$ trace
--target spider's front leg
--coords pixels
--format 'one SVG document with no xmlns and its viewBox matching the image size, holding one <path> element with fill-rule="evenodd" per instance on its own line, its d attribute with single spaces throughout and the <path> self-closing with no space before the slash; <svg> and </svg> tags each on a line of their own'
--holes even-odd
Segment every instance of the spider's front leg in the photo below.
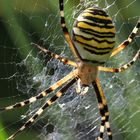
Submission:
<svg viewBox="0 0 140 140">
<path fill-rule="evenodd" d="M 101 118 L 100 134 L 98 138 L 98 140 L 103 140 L 103 137 L 105 126 L 107 130 L 107 133 L 109 140 L 112 140 L 112 132 L 110 127 L 109 118 L 109 112 L 107 104 L 107 101 L 101 86 L 100 81 L 97 77 L 93 83 L 92 81 L 92 84 L 95 90 L 96 95 L 98 102 L 98 107 L 100 112 Z"/>
<path fill-rule="evenodd" d="M 59 91 L 50 99 L 40 108 L 39 108 L 33 116 L 19 129 L 6 140 L 13 140 L 17 134 L 21 133 L 23 131 L 28 127 L 32 125 L 39 116 L 43 113 L 46 108 L 53 104 L 56 100 L 64 95 L 64 94 L 69 88 L 71 86 L 77 81 L 77 78 L 75 77 L 67 83 L 64 87 L 62 87 L 60 91 Z"/>
<path fill-rule="evenodd" d="M 72 78 L 75 77 L 75 76 L 77 72 L 77 70 L 75 70 L 73 71 L 58 81 L 52 85 L 48 88 L 37 95 L 23 101 L 16 103 L 15 104 L 0 108 L 0 111 L 11 110 L 16 108 L 23 107 L 26 105 L 30 104 L 38 100 L 43 98 L 44 97 L 48 96 L 48 94 L 60 87 Z"/>
<path fill-rule="evenodd" d="M 98 103 L 98 106 L 101 117 L 100 136 L 99 134 L 98 140 L 103 140 L 103 136 L 105 128 L 106 126 L 107 130 L 107 133 L 109 140 L 113 139 L 112 138 L 112 133 L 110 128 L 109 119 L 109 114 L 106 98 L 102 89 L 99 79 L 97 78 L 98 76 L 98 67 L 93 67 L 93 66 L 86 63 L 80 62 L 79 62 L 77 66 L 78 70 L 78 77 L 79 77 L 81 82 L 83 86 L 87 86 L 91 84 L 92 84 L 95 90 L 96 95 Z"/>
</svg>

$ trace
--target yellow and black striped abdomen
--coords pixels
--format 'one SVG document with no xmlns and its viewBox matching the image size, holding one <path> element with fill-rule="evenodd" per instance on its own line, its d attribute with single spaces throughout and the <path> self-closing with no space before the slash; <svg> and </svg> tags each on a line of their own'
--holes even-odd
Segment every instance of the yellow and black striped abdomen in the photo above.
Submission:
<svg viewBox="0 0 140 140">
<path fill-rule="evenodd" d="M 108 16 L 106 12 L 96 7 L 91 7 L 93 8 L 89 8 L 84 11 L 79 15 L 74 24 L 73 31 L 73 39 L 75 46 L 79 53 L 81 57 L 84 62 L 92 63 L 94 65 L 100 65 L 105 63 L 108 59 L 109 58 L 115 43 L 115 28 L 112 22 L 112 19 Z"/>
</svg>

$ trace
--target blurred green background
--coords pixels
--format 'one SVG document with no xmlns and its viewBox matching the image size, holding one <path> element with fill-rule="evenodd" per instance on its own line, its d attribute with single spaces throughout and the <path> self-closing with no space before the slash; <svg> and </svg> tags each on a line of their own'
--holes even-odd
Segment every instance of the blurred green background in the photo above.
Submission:
<svg viewBox="0 0 140 140">
<path fill-rule="evenodd" d="M 59 54 L 60 54 L 63 49 L 59 48 L 54 48 L 59 46 L 64 43 L 63 36 L 60 36 L 61 28 L 59 22 L 58 4 L 58 0 L 21 0 L 23 1 L 15 0 L 0 0 L 0 107 L 14 103 L 20 101 L 29 97 L 23 90 L 19 90 L 18 86 L 23 86 L 22 89 L 24 89 L 24 84 L 28 84 L 23 79 L 25 75 L 27 81 L 28 76 L 34 75 L 40 71 L 45 66 L 46 62 L 42 63 L 35 64 L 33 58 L 37 56 L 38 50 L 34 48 L 30 43 L 33 42 L 47 46 L 49 46 L 51 50 L 53 50 Z M 128 0 L 116 0 L 114 8 L 110 8 L 110 13 L 112 17 L 117 13 L 117 15 L 114 19 L 114 21 L 116 17 L 116 27 L 118 31 L 120 28 L 120 33 L 117 37 L 117 45 L 126 38 L 132 29 L 135 25 L 140 14 L 140 1 Z M 18 109 L 1 113 L 0 114 L 0 140 L 4 140 L 18 128 L 22 125 L 24 121 L 17 122 L 22 119 L 19 117 L 27 111 L 28 111 L 28 107 Z M 40 139 L 36 137 L 40 134 L 40 130 L 33 127 L 26 134 L 24 133 L 17 137 L 17 140 L 34 139 Z M 79 4 L 79 0 L 69 0 L 66 5 L 66 9 L 70 9 L 66 11 L 66 19 L 68 23 L 73 21 L 71 14 L 74 9 L 71 8 Z M 135 124 L 135 128 L 139 131 L 133 132 L 135 133 L 126 140 L 134 140 L 139 137 L 140 125 L 139 120 L 140 116 L 140 112 L 135 118 L 131 118 L 133 123 Z M 135 108 L 135 106 L 140 107 L 140 103 L 136 102 L 133 109 L 129 112 L 129 115 L 134 113 L 138 111 L 138 108 Z M 139 47 L 138 45 L 140 42 L 138 37 L 133 45 L 134 47 L 135 52 Z M 27 58 L 30 59 L 25 66 L 19 64 L 25 60 L 30 53 L 32 57 Z M 125 55 L 119 60 L 127 60 L 126 55 Z M 132 95 L 130 102 L 135 98 L 134 100 L 139 97 L 133 97 Z M 120 27 L 121 27 L 124 22 L 126 26 L 121 29 Z M 135 68 L 137 73 L 138 73 L 140 69 Z M 125 140 L 125 134 L 122 133 L 122 138 L 123 136 Z M 17 74 L 17 76 L 10 77 L 14 74 Z M 115 110 L 112 116 L 115 117 Z M 101 5 L 104 5 L 104 1 L 103 1 Z M 123 7 L 128 7 L 126 8 L 123 10 Z M 131 86 L 129 93 L 132 89 Z M 110 5 L 111 3 L 114 1 L 110 1 Z M 72 26 L 71 22 L 70 29 Z M 35 89 L 37 86 L 35 84 Z M 53 44 L 51 47 L 51 43 Z M 121 11 L 118 10 L 122 9 Z"/>
</svg>

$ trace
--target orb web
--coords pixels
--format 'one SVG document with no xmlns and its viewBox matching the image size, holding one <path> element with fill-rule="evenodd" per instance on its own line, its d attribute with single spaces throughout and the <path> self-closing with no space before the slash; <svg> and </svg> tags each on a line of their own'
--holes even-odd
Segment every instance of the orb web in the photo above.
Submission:
<svg viewBox="0 0 140 140">
<path fill-rule="evenodd" d="M 30 43 L 36 43 L 45 47 L 55 53 L 59 54 L 64 57 L 74 60 L 69 48 L 62 33 L 59 21 L 60 15 L 59 17 L 58 1 L 52 2 L 51 0 L 43 1 L 36 0 L 34 3 L 32 0 L 27 3 L 25 0 L 20 3 L 16 0 L 12 3 L 6 4 L 3 0 L 1 3 L 3 6 L 0 22 L 1 26 L 1 30 L 0 57 L 1 57 L 0 62 L 1 72 L 0 76 L 1 88 L 1 94 L 0 103 L 2 107 L 28 98 L 37 94 L 59 80 L 73 70 L 73 68 L 67 65 L 65 65 L 47 55 L 42 53 Z M 54 104 L 45 110 L 36 123 L 31 126 L 28 130 L 17 137 L 20 138 L 24 137 L 28 138 L 31 133 L 31 139 L 54 140 L 89 140 L 97 138 L 100 120 L 94 89 L 90 86 L 88 93 L 85 95 L 76 94 L 76 84 L 67 91 L 65 96 L 60 99 Z M 140 114 L 140 95 L 140 72 L 139 59 L 135 65 L 125 72 L 117 74 L 107 73 L 100 72 L 101 83 L 107 99 L 110 112 L 110 121 L 113 134 L 114 140 L 139 140 L 140 136 L 139 132 L 140 128 L 139 122 Z M 112 18 L 117 30 L 116 39 L 116 46 L 126 39 L 140 17 L 138 8 L 139 0 L 127 0 L 123 1 L 119 0 L 85 0 L 75 1 L 65 0 L 65 7 L 66 21 L 68 25 L 69 31 L 71 31 L 74 21 L 80 12 L 86 8 L 93 6 L 98 6 L 107 11 Z M 18 109 L 1 113 L 1 125 L 0 134 L 5 133 L 6 137 L 15 131 L 28 119 L 33 115 L 36 111 L 50 96 L 47 97 L 32 104 L 24 110 Z M 140 37 L 138 33 L 133 43 L 117 56 L 114 57 L 106 63 L 106 66 L 118 67 L 131 60 L 139 48 Z M 8 113 L 9 117 L 7 120 L 5 117 Z M 105 140 L 107 139 L 106 133 L 104 136 Z M 10 11 L 7 11 L 7 6 Z M 56 94 L 56 91 L 51 94 Z"/>
</svg>

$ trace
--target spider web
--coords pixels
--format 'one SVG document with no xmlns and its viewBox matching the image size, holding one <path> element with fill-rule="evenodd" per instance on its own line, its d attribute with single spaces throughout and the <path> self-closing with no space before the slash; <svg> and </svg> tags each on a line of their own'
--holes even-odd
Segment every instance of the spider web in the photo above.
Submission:
<svg viewBox="0 0 140 140">
<path fill-rule="evenodd" d="M 40 53 L 35 47 L 30 44 L 33 42 L 45 46 L 53 52 L 68 58 L 73 59 L 70 51 L 62 33 L 59 21 L 59 16 L 58 1 L 45 0 L 43 1 L 37 0 L 23 1 L 14 0 L 11 2 L 4 0 L 0 2 L 1 11 L 0 28 L 1 33 L 0 50 L 0 89 L 1 93 L 0 100 L 0 106 L 8 105 L 28 98 L 38 93 L 69 73 L 73 68 L 69 66 L 66 66 L 56 60 L 52 59 L 47 55 Z M 17 137 L 17 139 L 22 139 L 61 140 L 92 140 L 97 137 L 100 124 L 100 118 L 97 106 L 96 98 L 92 87 L 90 87 L 89 92 L 84 96 L 77 94 L 75 90 L 76 84 L 68 90 L 67 94 L 50 107 L 39 117 L 38 121 L 22 134 Z M 114 140 L 139 140 L 140 136 L 139 132 L 140 128 L 139 120 L 140 116 L 140 65 L 138 61 L 132 68 L 123 73 L 118 74 L 104 73 L 100 74 L 101 83 L 107 99 L 110 112 L 110 121 L 113 132 Z M 116 27 L 117 32 L 116 39 L 116 46 L 126 39 L 132 30 L 140 16 L 139 11 L 139 6 L 140 2 L 137 0 L 84 0 L 77 1 L 71 0 L 65 0 L 65 6 L 66 20 L 70 31 L 72 29 L 73 21 L 82 10 L 93 5 L 99 6 L 108 11 L 109 15 L 112 17 Z M 29 108 L 21 109 L 16 109 L 12 111 L 7 111 L 1 114 L 0 136 L 4 135 L 1 139 L 6 140 L 4 139 L 16 130 L 48 99 L 48 97 L 30 105 Z M 140 37 L 138 33 L 133 43 L 117 56 L 107 62 L 106 66 L 119 67 L 132 59 L 139 47 Z M 107 139 L 106 134 L 104 139 Z"/>
</svg>

